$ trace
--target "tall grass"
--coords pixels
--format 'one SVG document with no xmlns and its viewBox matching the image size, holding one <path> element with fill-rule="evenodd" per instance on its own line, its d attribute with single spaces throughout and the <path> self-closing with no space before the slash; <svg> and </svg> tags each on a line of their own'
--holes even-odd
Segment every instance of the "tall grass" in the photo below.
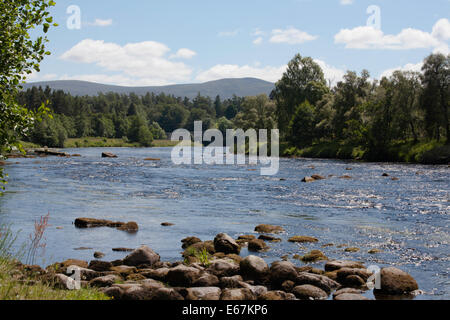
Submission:
<svg viewBox="0 0 450 320">
<path fill-rule="evenodd" d="M 53 288 L 48 282 L 44 282 L 37 276 L 26 272 L 24 266 L 19 262 L 18 253 L 13 253 L 15 243 L 17 239 L 17 235 L 12 232 L 10 226 L 4 225 L 0 225 L 0 300 L 109 300 L 108 297 L 96 289 L 88 288 L 83 288 L 79 290 L 62 290 Z M 30 236 L 31 244 L 27 245 L 28 251 L 25 255 L 27 260 L 34 261 L 38 253 L 39 249 L 46 248 L 43 242 L 45 230 L 48 225 L 49 214 L 40 218 L 35 224 L 34 234 Z"/>
</svg>

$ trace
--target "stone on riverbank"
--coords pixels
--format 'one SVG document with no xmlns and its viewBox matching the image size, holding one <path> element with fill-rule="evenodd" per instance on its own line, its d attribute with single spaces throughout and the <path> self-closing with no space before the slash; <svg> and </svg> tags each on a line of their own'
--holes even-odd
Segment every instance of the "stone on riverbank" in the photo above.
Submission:
<svg viewBox="0 0 450 320">
<path fill-rule="evenodd" d="M 239 254 L 240 252 L 240 247 L 233 238 L 232 238 L 228 235 L 224 233 L 220 233 L 215 237 L 214 242 L 214 247 L 216 252 L 222 252 L 226 254 Z"/>
<path fill-rule="evenodd" d="M 386 268 L 382 268 L 380 275 L 381 279 L 381 289 L 375 289 L 374 293 L 393 295 L 397 295 L 408 294 L 414 291 L 419 289 L 418 285 L 416 281 L 412 276 L 405 272 L 397 268 L 393 267 Z"/>
<path fill-rule="evenodd" d="M 160 261 L 160 256 L 150 248 L 149 247 L 144 245 L 137 249 L 132 252 L 123 259 L 123 264 L 129 266 L 135 266 L 146 265 L 151 266 L 156 263 Z"/>
<path fill-rule="evenodd" d="M 319 288 L 312 285 L 302 285 L 294 287 L 292 292 L 298 299 L 305 300 L 323 300 L 328 298 L 328 294 L 323 290 Z"/>
<path fill-rule="evenodd" d="M 256 256 L 250 255 L 243 259 L 240 263 L 240 272 L 243 277 L 247 279 L 259 281 L 263 281 L 268 277 L 270 269 L 266 262 L 261 258 Z"/>
</svg>

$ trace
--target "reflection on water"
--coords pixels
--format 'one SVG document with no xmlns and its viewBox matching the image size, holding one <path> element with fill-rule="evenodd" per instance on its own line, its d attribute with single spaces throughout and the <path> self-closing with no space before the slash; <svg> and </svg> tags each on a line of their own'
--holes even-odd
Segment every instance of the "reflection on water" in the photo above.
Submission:
<svg viewBox="0 0 450 320">
<path fill-rule="evenodd" d="M 242 234 L 251 234 L 257 224 L 265 223 L 283 226 L 287 233 L 281 235 L 283 242 L 270 244 L 271 250 L 260 255 L 270 262 L 288 254 L 302 254 L 313 249 L 320 249 L 329 257 L 364 261 L 368 265 L 395 265 L 412 274 L 426 294 L 417 298 L 450 299 L 448 276 L 450 269 L 448 256 L 450 239 L 449 226 L 450 201 L 449 193 L 450 169 L 446 166 L 353 163 L 329 160 L 311 160 L 281 159 L 279 175 L 271 177 L 261 177 L 257 166 L 218 166 L 192 165 L 174 166 L 170 160 L 170 148 L 144 149 L 112 148 L 107 150 L 119 155 L 118 159 L 104 159 L 100 157 L 102 149 L 79 149 L 66 152 L 82 154 L 81 158 L 63 158 L 19 159 L 17 164 L 7 165 L 6 170 L 10 177 L 9 189 L 0 200 L 0 223 L 11 223 L 15 231 L 20 230 L 18 243 L 26 241 L 36 219 L 49 212 L 51 225 L 46 234 L 47 247 L 41 265 L 72 258 L 91 260 L 94 251 L 103 251 L 108 260 L 122 258 L 124 253 L 111 251 L 115 247 L 136 247 L 145 243 L 160 254 L 163 260 L 180 261 L 181 239 L 194 235 L 204 240 L 212 240 L 217 233 L 224 232 L 236 237 Z M 141 230 L 134 235 L 107 228 L 88 230 L 75 229 L 72 222 L 78 217 L 91 217 L 125 221 L 137 221 Z M 305 235 L 317 237 L 321 242 L 302 246 L 285 241 L 292 235 Z M 319 174 L 329 178 L 313 183 L 301 183 L 302 177 L 313 174 Z M 359 247 L 361 251 L 354 253 L 344 252 L 345 247 Z M 382 249 L 381 254 L 368 254 L 369 249 Z M 159 162 L 143 161 L 147 157 L 160 158 Z M 172 227 L 161 227 L 162 222 L 175 223 Z M 81 247 L 94 248 L 91 250 L 73 250 Z M 339 179 L 344 175 L 350 175 L 353 179 Z M 384 172 L 390 173 L 390 177 L 381 177 Z M 333 246 L 321 247 L 331 242 Z M 291 260 L 300 265 L 301 261 Z M 248 254 L 244 248 L 242 255 Z"/>
</svg>

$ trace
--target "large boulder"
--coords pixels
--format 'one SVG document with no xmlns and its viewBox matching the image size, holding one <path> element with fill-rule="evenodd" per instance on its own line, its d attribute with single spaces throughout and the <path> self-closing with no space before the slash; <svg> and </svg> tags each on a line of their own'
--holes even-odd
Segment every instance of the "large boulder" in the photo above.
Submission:
<svg viewBox="0 0 450 320">
<path fill-rule="evenodd" d="M 382 268 L 380 275 L 381 279 L 381 289 L 375 291 L 375 293 L 393 295 L 398 295 L 407 294 L 419 289 L 418 285 L 416 281 L 412 276 L 405 272 L 397 268 L 394 267 Z"/>
<path fill-rule="evenodd" d="M 270 279 L 273 285 L 277 286 L 281 286 L 281 284 L 287 280 L 290 280 L 295 281 L 298 275 L 298 273 L 295 267 L 291 262 L 285 261 L 277 261 L 272 264 L 270 270 Z"/>
<path fill-rule="evenodd" d="M 160 261 L 160 256 L 156 253 L 150 248 L 144 245 L 137 249 L 132 252 L 123 259 L 123 264 L 129 266 L 135 266 L 146 265 L 151 266 L 156 263 Z"/>
<path fill-rule="evenodd" d="M 220 288 L 216 287 L 203 287 L 199 288 L 197 287 L 194 287 L 186 289 L 187 293 L 186 297 L 184 298 L 187 300 L 203 300 L 212 301 L 219 300 L 222 292 Z"/>
<path fill-rule="evenodd" d="M 292 292 L 298 299 L 305 300 L 323 300 L 328 298 L 328 294 L 323 290 L 315 286 L 311 285 L 302 285 L 294 287 Z"/>
<path fill-rule="evenodd" d="M 214 242 L 214 247 L 216 252 L 222 252 L 226 254 L 239 254 L 240 252 L 240 247 L 233 238 L 232 238 L 228 235 L 224 233 L 220 233 L 215 237 Z"/>
<path fill-rule="evenodd" d="M 179 286 L 180 287 L 191 287 L 192 285 L 200 276 L 201 271 L 198 269 L 193 267 L 189 267 L 181 264 L 170 269 L 167 274 L 166 279 L 169 283 L 171 285 L 175 287 Z"/>
<path fill-rule="evenodd" d="M 270 269 L 267 263 L 262 258 L 252 255 L 248 256 L 240 262 L 240 273 L 244 278 L 253 280 L 260 281 L 264 280 L 269 274 Z"/>
</svg>

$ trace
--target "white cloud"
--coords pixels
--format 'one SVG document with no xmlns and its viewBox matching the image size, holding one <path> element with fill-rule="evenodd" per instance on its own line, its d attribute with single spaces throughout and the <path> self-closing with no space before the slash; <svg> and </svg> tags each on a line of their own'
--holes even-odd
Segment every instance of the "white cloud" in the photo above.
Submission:
<svg viewBox="0 0 450 320">
<path fill-rule="evenodd" d="M 350 5 L 355 1 L 353 0 L 340 0 L 340 4 L 343 5 Z"/>
<path fill-rule="evenodd" d="M 317 39 L 317 36 L 313 36 L 305 32 L 292 27 L 287 29 L 276 29 L 272 30 L 272 37 L 270 38 L 270 42 L 275 43 L 299 44 Z"/>
<path fill-rule="evenodd" d="M 171 61 L 165 56 L 171 51 L 166 45 L 158 42 L 150 41 L 135 43 L 130 43 L 123 46 L 115 43 L 108 43 L 102 40 L 84 39 L 62 55 L 60 59 L 81 63 L 94 64 L 102 68 L 106 71 L 121 72 L 123 77 L 134 79 L 140 82 L 144 80 L 149 82 L 145 85 L 155 85 L 163 83 L 171 83 L 182 82 L 190 79 L 192 73 L 192 69 L 183 63 Z"/>
<path fill-rule="evenodd" d="M 93 26 L 105 27 L 108 26 L 112 25 L 113 21 L 112 19 L 105 19 L 107 20 L 99 19 L 94 19 L 96 20 L 92 23 L 88 23 L 88 25 Z"/>
<path fill-rule="evenodd" d="M 186 48 L 182 48 L 177 51 L 178 52 L 170 56 L 171 59 L 177 58 L 182 59 L 190 59 L 194 57 L 194 56 L 198 54 L 194 51 Z"/>
<path fill-rule="evenodd" d="M 232 37 L 236 36 L 239 32 L 238 28 L 237 30 L 230 31 L 226 31 L 220 32 L 218 34 L 219 37 Z"/>
<path fill-rule="evenodd" d="M 243 66 L 227 64 L 220 64 L 198 74 L 195 81 L 203 82 L 227 78 L 237 78 L 252 77 L 272 82 L 276 82 L 282 78 L 283 74 L 287 70 L 287 65 L 283 65 L 278 67 L 270 66 L 261 67 L 259 62 L 253 66 L 245 65 Z M 333 86 L 335 84 L 342 79 L 346 72 L 342 70 L 329 65 L 321 60 L 314 60 L 323 70 L 325 78 L 330 81 Z"/>
<path fill-rule="evenodd" d="M 253 42 L 253 44 L 258 45 L 262 44 L 263 40 L 263 37 L 260 37 L 256 38 Z"/>
<path fill-rule="evenodd" d="M 403 71 L 408 71 L 421 72 L 421 69 L 423 65 L 423 62 L 420 62 L 415 64 L 411 63 L 407 64 L 402 67 L 401 66 L 394 68 L 389 69 L 384 71 L 380 74 L 379 79 L 381 79 L 384 77 L 388 77 L 392 76 L 393 73 L 398 70 Z"/>
<path fill-rule="evenodd" d="M 446 19 L 441 19 L 434 25 L 432 33 L 425 32 L 417 29 L 409 28 L 403 29 L 398 35 L 385 35 L 381 30 L 368 26 L 362 26 L 351 29 L 342 29 L 339 33 L 335 35 L 335 44 L 345 44 L 345 48 L 354 49 L 380 49 L 401 50 L 427 48 L 439 48 L 440 52 L 448 50 L 448 45 L 444 42 L 450 38 L 450 22 Z"/>
<path fill-rule="evenodd" d="M 344 79 L 343 78 L 346 73 L 346 71 L 332 66 L 323 61 L 318 59 L 314 59 L 315 62 L 322 68 L 324 75 L 325 79 L 330 82 L 332 86 L 336 84 L 340 81 Z"/>
<path fill-rule="evenodd" d="M 237 65 L 225 64 L 219 64 L 209 69 L 198 74 L 195 80 L 201 82 L 216 80 L 226 78 L 239 78 L 250 77 L 257 78 L 271 82 L 275 82 L 281 79 L 282 75 L 286 69 L 286 65 L 278 67 L 267 66 L 265 67 L 254 67 L 247 65 L 241 66 Z"/>
</svg>

